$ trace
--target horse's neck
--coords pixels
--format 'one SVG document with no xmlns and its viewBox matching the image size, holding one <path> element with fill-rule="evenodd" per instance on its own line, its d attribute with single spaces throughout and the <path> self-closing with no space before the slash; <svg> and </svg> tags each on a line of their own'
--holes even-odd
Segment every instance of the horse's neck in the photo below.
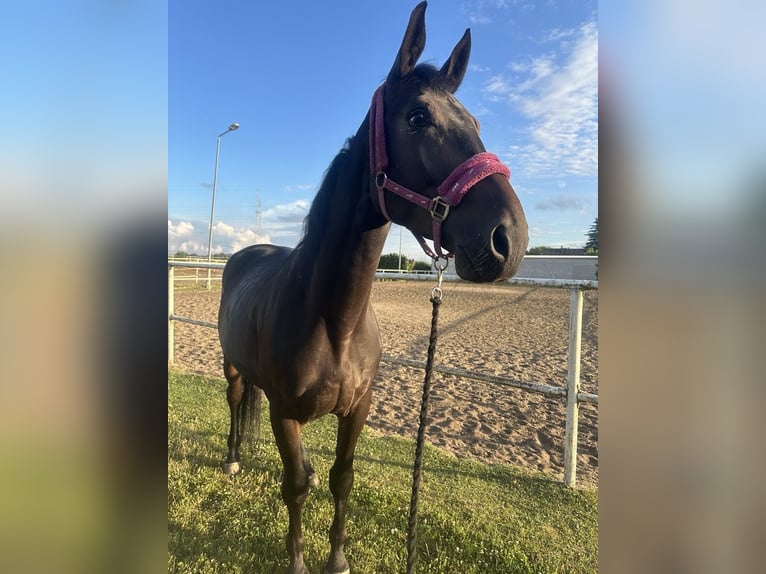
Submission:
<svg viewBox="0 0 766 574">
<path fill-rule="evenodd" d="M 318 305 L 332 338 L 344 340 L 354 332 L 364 321 L 369 303 L 372 286 L 389 226 L 365 232 L 357 236 L 349 235 L 348 244 L 340 245 L 335 253 L 328 251 L 329 256 L 325 262 L 319 262 L 320 271 L 315 274 L 316 280 L 312 287 L 316 288 Z M 345 256 L 338 257 L 344 249 L 348 252 Z"/>
<path fill-rule="evenodd" d="M 368 170 L 368 156 L 363 149 L 353 148 L 360 143 L 358 136 L 332 186 L 321 191 L 331 195 L 322 199 L 329 202 L 324 230 L 320 237 L 306 236 L 299 254 L 299 266 L 311 269 L 306 290 L 308 312 L 321 317 L 332 339 L 346 340 L 364 320 L 367 311 L 372 285 L 389 227 L 375 210 L 369 198 L 370 177 Z"/>
</svg>

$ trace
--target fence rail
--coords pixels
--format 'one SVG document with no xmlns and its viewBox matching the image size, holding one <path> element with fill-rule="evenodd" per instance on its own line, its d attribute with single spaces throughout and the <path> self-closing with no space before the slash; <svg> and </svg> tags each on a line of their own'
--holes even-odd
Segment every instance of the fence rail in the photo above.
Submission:
<svg viewBox="0 0 766 574">
<path fill-rule="evenodd" d="M 598 395 L 580 392 L 581 343 L 583 300 L 584 290 L 598 290 L 598 281 L 581 280 L 537 279 L 514 278 L 507 282 L 512 285 L 563 288 L 570 290 L 570 307 L 568 353 L 567 386 L 563 387 L 515 380 L 510 378 L 435 365 L 434 370 L 440 373 L 555 396 L 566 398 L 566 419 L 564 453 L 564 484 L 574 488 L 576 481 L 577 440 L 580 402 L 598 405 Z M 174 301 L 175 282 L 183 278 L 175 277 L 175 268 L 223 269 L 226 264 L 188 261 L 177 261 L 168 259 L 168 364 L 174 364 L 174 321 L 183 322 L 215 329 L 218 324 L 181 316 L 175 314 Z M 433 272 L 403 272 L 378 270 L 375 277 L 391 279 L 428 279 L 437 277 Z M 404 358 L 383 355 L 381 361 L 408 367 L 425 368 L 425 362 Z M 458 278 L 445 275 L 444 280 L 458 280 Z"/>
</svg>

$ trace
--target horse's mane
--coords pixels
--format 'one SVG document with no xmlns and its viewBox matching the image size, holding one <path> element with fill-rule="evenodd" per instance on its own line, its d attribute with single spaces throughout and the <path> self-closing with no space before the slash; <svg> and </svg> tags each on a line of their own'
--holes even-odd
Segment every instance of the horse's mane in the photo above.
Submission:
<svg viewBox="0 0 766 574">
<path fill-rule="evenodd" d="M 332 161 L 325 173 L 322 183 L 303 222 L 303 233 L 297 247 L 301 247 L 309 238 L 319 238 L 323 237 L 328 218 L 332 197 L 331 191 L 335 188 L 340 173 L 344 166 L 354 140 L 353 136 L 347 139 L 343 147 Z"/>
</svg>

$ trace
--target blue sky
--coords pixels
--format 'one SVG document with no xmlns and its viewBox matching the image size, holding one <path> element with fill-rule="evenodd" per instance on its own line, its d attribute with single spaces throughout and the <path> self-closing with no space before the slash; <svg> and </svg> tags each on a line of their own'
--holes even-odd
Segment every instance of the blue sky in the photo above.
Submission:
<svg viewBox="0 0 766 574">
<path fill-rule="evenodd" d="M 168 60 L 168 250 L 206 253 L 216 139 L 233 121 L 242 127 L 222 137 L 213 236 L 213 251 L 230 252 L 260 240 L 293 247 L 300 237 L 302 220 L 330 162 L 364 118 L 373 91 L 384 79 L 398 50 L 414 1 L 364 2 L 346 0 L 330 2 L 170 2 Z M 597 211 L 597 61 L 598 39 L 596 2 L 564 1 L 538 3 L 503 0 L 431 0 L 426 13 L 427 41 L 422 60 L 442 64 L 467 27 L 472 29 L 471 65 L 457 96 L 481 121 L 484 144 L 511 166 L 511 180 L 525 209 L 530 227 L 530 245 L 581 246 Z M 402 251 L 412 258 L 426 259 L 407 231 L 402 236 Z M 393 226 L 384 253 L 399 250 L 399 228 Z M 255 224 L 260 201 L 260 230 Z"/>
<path fill-rule="evenodd" d="M 57 243 L 61 241 L 61 228 L 79 233 L 104 228 L 109 229 L 128 212 L 164 203 L 167 169 L 167 95 L 168 91 L 167 12 L 164 3 L 151 0 L 133 0 L 126 2 L 36 0 L 5 2 L 0 22 L 0 69 L 3 79 L 0 114 L 4 137 L 0 138 L 0 220 L 28 232 L 53 234 Z"/>
</svg>

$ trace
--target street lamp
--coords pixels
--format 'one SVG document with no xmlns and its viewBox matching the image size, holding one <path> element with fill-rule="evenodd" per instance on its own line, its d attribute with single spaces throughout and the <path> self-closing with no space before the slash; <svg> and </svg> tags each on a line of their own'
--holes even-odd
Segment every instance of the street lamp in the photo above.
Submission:
<svg viewBox="0 0 766 574">
<path fill-rule="evenodd" d="M 220 149 L 221 137 L 226 134 L 239 128 L 239 123 L 235 122 L 230 125 L 226 131 L 218 135 L 217 138 L 215 162 L 211 209 L 209 229 L 208 248 L 208 254 L 207 256 L 208 264 L 210 264 L 212 260 L 212 235 L 214 212 L 217 182 L 219 155 Z M 207 290 L 211 290 L 211 269 L 208 267 Z"/>
</svg>

